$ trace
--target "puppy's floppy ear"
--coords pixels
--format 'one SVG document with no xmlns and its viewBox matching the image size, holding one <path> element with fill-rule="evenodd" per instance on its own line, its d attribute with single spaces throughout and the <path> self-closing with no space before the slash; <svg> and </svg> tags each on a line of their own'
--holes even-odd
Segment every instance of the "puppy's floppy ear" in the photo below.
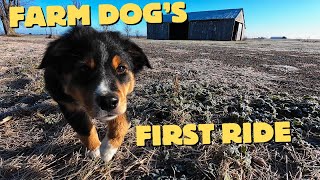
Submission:
<svg viewBox="0 0 320 180">
<path fill-rule="evenodd" d="M 80 59 L 86 51 L 92 51 L 92 45 L 93 39 L 96 39 L 97 31 L 90 27 L 77 26 L 72 28 L 68 31 L 62 36 L 58 39 L 50 43 L 44 55 L 42 62 L 38 68 L 40 69 L 49 67 L 54 69 L 58 71 L 68 70 L 76 60 Z"/>
<path fill-rule="evenodd" d="M 151 66 L 149 61 L 147 57 L 144 53 L 142 49 L 136 44 L 133 42 L 129 40 L 125 40 L 124 44 L 125 46 L 125 51 L 128 52 L 132 59 L 133 67 L 134 65 L 133 72 L 136 73 L 142 70 L 144 66 L 145 66 L 152 69 L 152 66 Z"/>
<path fill-rule="evenodd" d="M 38 68 L 39 69 L 41 69 L 49 67 L 56 67 L 60 64 L 62 60 L 61 58 L 66 48 L 66 47 L 63 46 L 63 43 L 61 39 L 59 39 L 50 43 L 48 47 L 47 48 L 41 63 Z"/>
</svg>

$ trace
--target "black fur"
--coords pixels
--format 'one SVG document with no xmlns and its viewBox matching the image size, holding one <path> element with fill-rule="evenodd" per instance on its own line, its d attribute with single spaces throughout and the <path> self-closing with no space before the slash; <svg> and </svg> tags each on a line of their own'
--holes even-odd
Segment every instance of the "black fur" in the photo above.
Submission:
<svg viewBox="0 0 320 180">
<path fill-rule="evenodd" d="M 68 32 L 60 38 L 50 43 L 44 56 L 43 60 L 38 68 L 40 69 L 44 68 L 51 67 L 60 72 L 64 72 L 70 70 L 75 61 L 77 61 L 82 58 L 93 56 L 95 58 L 102 58 L 101 55 L 107 55 L 111 56 L 117 54 L 125 52 L 129 54 L 131 58 L 132 67 L 135 73 L 139 72 L 145 66 L 152 68 L 146 56 L 140 47 L 130 40 L 121 36 L 119 32 L 99 32 L 90 27 L 81 27 L 78 26 L 73 28 Z M 105 49 L 101 49 L 100 48 L 101 52 L 96 51 L 100 49 L 98 42 L 100 42 L 106 45 Z"/>
<path fill-rule="evenodd" d="M 117 74 L 111 64 L 112 58 L 116 55 L 120 56 L 122 61 L 125 61 L 128 65 L 131 72 L 136 73 L 142 70 L 144 66 L 151 68 L 150 64 L 147 57 L 139 46 L 128 39 L 123 37 L 118 32 L 99 32 L 90 27 L 74 27 L 69 31 L 58 39 L 50 43 L 45 53 L 39 69 L 45 69 L 45 73 L 44 75 L 46 88 L 53 99 L 57 101 L 63 114 L 73 129 L 81 135 L 88 135 L 90 129 L 89 125 L 90 121 L 88 114 L 82 108 L 74 108 L 74 110 L 67 109 L 65 104 L 75 104 L 79 103 L 72 96 L 67 94 L 64 88 L 66 84 L 72 84 L 75 88 L 85 90 L 89 94 L 93 94 L 99 83 L 103 79 L 107 79 L 111 85 L 110 89 L 113 91 L 117 91 L 116 80 L 121 83 L 128 82 L 130 77 L 126 74 Z M 92 70 L 85 65 L 85 61 L 89 59 L 93 59 L 95 63 L 95 67 Z M 69 77 L 68 83 L 67 81 L 67 77 Z"/>
<path fill-rule="evenodd" d="M 89 136 L 92 124 L 91 125 L 90 117 L 83 111 L 70 112 L 64 105 L 60 104 L 59 105 L 60 109 L 64 116 L 67 121 L 71 126 L 79 135 L 84 136 Z"/>
<path fill-rule="evenodd" d="M 105 66 L 106 62 L 111 60 L 114 55 L 120 55 L 130 66 L 131 69 L 135 74 L 142 70 L 144 66 L 151 68 L 151 66 L 146 56 L 140 47 L 128 39 L 123 37 L 118 32 L 99 32 L 90 27 L 74 27 L 64 35 L 58 39 L 50 43 L 47 49 L 43 59 L 39 67 L 40 69 L 44 68 L 46 69 L 45 74 L 46 88 L 56 101 L 63 100 L 70 102 L 72 98 L 63 93 L 61 85 L 63 80 L 62 75 L 66 73 L 73 74 L 74 79 L 73 80 L 75 84 L 79 84 L 79 86 L 86 85 L 86 88 L 93 88 L 98 82 L 103 75 L 99 68 L 93 71 L 87 71 L 81 69 L 83 62 L 86 58 L 94 58 L 99 67 Z M 115 78 L 114 72 L 105 72 L 104 76 L 108 76 L 111 80 Z M 126 81 L 126 76 L 116 76 L 121 82 Z"/>
</svg>

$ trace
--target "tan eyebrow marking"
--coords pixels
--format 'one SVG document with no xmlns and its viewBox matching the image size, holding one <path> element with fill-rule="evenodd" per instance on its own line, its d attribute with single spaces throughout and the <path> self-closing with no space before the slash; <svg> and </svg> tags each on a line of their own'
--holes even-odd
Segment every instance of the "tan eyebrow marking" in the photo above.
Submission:
<svg viewBox="0 0 320 180">
<path fill-rule="evenodd" d="M 112 65 L 115 70 L 121 63 L 121 60 L 119 56 L 117 55 L 115 55 L 112 60 Z"/>
<path fill-rule="evenodd" d="M 87 59 L 85 62 L 85 63 L 90 69 L 94 69 L 96 65 L 95 61 L 93 60 L 95 59 L 90 58 L 92 59 Z"/>
</svg>

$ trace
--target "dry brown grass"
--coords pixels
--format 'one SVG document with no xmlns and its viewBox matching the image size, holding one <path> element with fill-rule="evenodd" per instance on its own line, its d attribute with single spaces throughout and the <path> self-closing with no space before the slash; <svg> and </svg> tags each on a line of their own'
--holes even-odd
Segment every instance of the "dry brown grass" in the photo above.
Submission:
<svg viewBox="0 0 320 180">
<path fill-rule="evenodd" d="M 320 141 L 319 80 L 320 50 L 306 51 L 290 51 L 306 45 L 305 42 L 294 42 L 290 48 L 275 44 L 269 45 L 280 49 L 258 49 L 265 42 L 247 41 L 245 45 L 229 42 L 189 42 L 137 40 L 149 57 L 155 69 L 143 72 L 138 78 L 136 90 L 131 96 L 128 111 L 132 126 L 123 145 L 112 161 L 107 164 L 90 158 L 70 127 L 65 122 L 59 110 L 43 88 L 42 72 L 35 69 L 39 63 L 46 44 L 49 40 L 42 37 L 23 37 L 19 38 L 0 37 L 0 52 L 3 52 L 0 58 L 1 89 L 0 104 L 0 120 L 7 118 L 0 126 L 0 179 L 155 179 L 160 178 L 205 179 L 320 179 Z M 172 124 L 183 125 L 189 123 L 216 123 L 216 130 L 212 132 L 212 145 L 152 147 L 148 141 L 146 147 L 137 147 L 135 143 L 135 125 Z M 272 123 L 278 120 L 287 120 L 292 122 L 292 143 L 280 143 L 225 145 L 221 144 L 220 124 L 226 122 L 252 122 L 261 121 Z M 298 67 L 298 71 L 290 71 L 268 68 L 268 64 Z M 98 122 L 99 134 L 103 138 L 105 125 Z M 302 66 L 305 64 L 314 64 L 315 66 Z"/>
</svg>

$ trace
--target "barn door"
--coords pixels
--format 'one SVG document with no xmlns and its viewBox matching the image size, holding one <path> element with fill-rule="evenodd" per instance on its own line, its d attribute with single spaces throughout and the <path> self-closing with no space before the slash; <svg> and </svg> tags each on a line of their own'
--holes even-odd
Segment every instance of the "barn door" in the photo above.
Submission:
<svg viewBox="0 0 320 180">
<path fill-rule="evenodd" d="M 237 36 L 236 40 L 242 40 L 242 34 L 243 24 L 241 23 L 240 22 L 238 28 L 237 32 Z"/>
<path fill-rule="evenodd" d="M 243 28 L 243 24 L 238 22 L 235 22 L 233 30 L 233 33 L 232 40 L 236 41 L 237 40 L 242 40 L 242 34 Z"/>
<path fill-rule="evenodd" d="M 169 39 L 174 40 L 187 40 L 188 38 L 189 26 L 189 22 L 185 21 L 187 22 L 181 23 L 170 23 L 169 28 Z"/>
<path fill-rule="evenodd" d="M 234 28 L 233 29 L 233 33 L 232 40 L 235 40 L 233 41 L 237 40 L 238 32 L 239 25 L 240 23 L 235 21 Z"/>
</svg>

